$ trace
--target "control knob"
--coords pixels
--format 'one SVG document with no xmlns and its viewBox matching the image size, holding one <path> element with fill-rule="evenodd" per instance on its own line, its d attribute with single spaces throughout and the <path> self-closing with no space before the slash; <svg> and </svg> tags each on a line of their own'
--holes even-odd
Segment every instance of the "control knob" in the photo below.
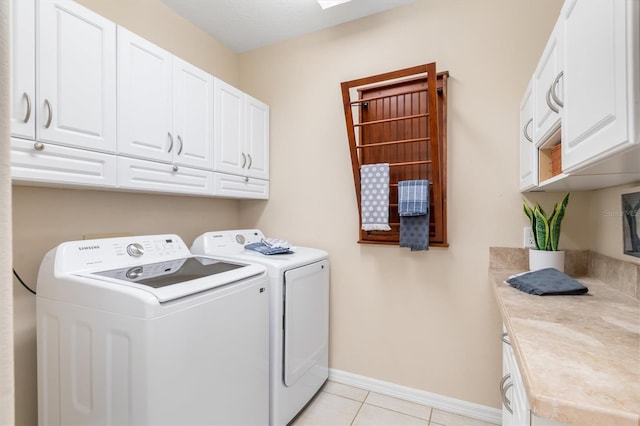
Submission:
<svg viewBox="0 0 640 426">
<path fill-rule="evenodd" d="M 126 250 L 129 255 L 133 257 L 139 257 L 143 255 L 144 253 L 144 249 L 142 245 L 138 243 L 132 243 L 127 246 Z"/>
<path fill-rule="evenodd" d="M 134 280 L 141 276 L 143 272 L 143 268 L 142 266 L 138 266 L 136 267 L 130 268 L 125 274 L 126 277 L 130 279 Z"/>
</svg>

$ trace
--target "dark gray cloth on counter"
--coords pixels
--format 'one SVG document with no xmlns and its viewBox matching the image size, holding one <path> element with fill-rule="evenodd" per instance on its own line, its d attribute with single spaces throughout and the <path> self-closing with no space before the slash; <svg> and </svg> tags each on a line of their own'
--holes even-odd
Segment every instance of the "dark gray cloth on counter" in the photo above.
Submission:
<svg viewBox="0 0 640 426">
<path fill-rule="evenodd" d="M 588 293 L 588 288 L 573 278 L 554 268 L 546 268 L 509 277 L 505 282 L 515 288 L 528 294 L 541 295 L 579 295 Z"/>
</svg>

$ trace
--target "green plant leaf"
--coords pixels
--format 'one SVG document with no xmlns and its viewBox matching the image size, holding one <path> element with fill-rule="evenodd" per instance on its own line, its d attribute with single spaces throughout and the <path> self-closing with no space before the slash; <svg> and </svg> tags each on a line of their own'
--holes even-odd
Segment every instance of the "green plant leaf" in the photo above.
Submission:
<svg viewBox="0 0 640 426">
<path fill-rule="evenodd" d="M 549 232 L 549 225 L 546 218 L 541 209 L 539 205 L 537 205 L 534 210 L 533 213 L 535 219 L 534 228 L 534 236 L 536 244 L 538 250 L 547 250 L 547 247 L 549 240 L 548 236 Z"/>
<path fill-rule="evenodd" d="M 525 214 L 528 218 L 531 223 L 533 223 L 533 212 L 532 210 L 524 199 L 523 200 L 523 209 Z"/>
<path fill-rule="evenodd" d="M 552 213 L 552 217 L 549 221 L 550 239 L 550 249 L 553 251 L 557 251 L 558 247 L 562 221 L 564 217 L 566 209 L 569 199 L 569 193 L 567 193 L 560 202 L 555 205 L 554 212 Z"/>
</svg>

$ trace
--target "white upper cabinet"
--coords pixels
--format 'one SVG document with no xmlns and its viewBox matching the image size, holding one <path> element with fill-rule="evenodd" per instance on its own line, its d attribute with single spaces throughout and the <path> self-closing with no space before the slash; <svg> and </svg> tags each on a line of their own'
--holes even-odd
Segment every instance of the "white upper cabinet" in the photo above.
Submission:
<svg viewBox="0 0 640 426">
<path fill-rule="evenodd" d="M 214 97 L 215 101 L 214 112 L 214 171 L 267 180 L 269 179 L 269 107 L 263 103 L 219 79 L 214 78 Z"/>
<path fill-rule="evenodd" d="M 519 186 L 521 191 L 525 191 L 538 186 L 538 150 L 534 145 L 532 136 L 533 118 L 533 107 L 534 95 L 533 91 L 534 81 L 531 80 L 521 102 L 520 109 L 519 143 L 520 161 L 520 182 Z"/>
<path fill-rule="evenodd" d="M 570 173 L 631 148 L 639 143 L 638 136 L 640 91 L 639 40 L 639 5 L 637 0 L 570 0 L 564 4 L 560 19 L 563 23 L 564 87 L 563 132 L 562 137 L 563 169 Z M 619 165 L 614 164 L 605 172 L 640 172 L 640 156 L 634 155 L 635 170 L 627 170 L 622 157 Z"/>
<path fill-rule="evenodd" d="M 527 163 L 522 150 L 520 157 L 520 188 L 553 191 L 588 190 L 624 184 L 640 180 L 640 0 L 565 0 L 555 27 L 534 74 L 533 117 L 533 140 L 537 149 L 531 154 L 538 159 L 533 172 L 538 174 L 537 183 L 524 179 L 528 172 Z M 549 150 L 560 143 L 560 162 L 549 156 Z"/>
<path fill-rule="evenodd" d="M 175 141 L 172 132 L 172 55 L 168 52 L 143 38 L 121 27 L 118 27 L 118 135 L 118 153 L 149 159 L 170 162 L 172 158 Z"/>
<path fill-rule="evenodd" d="M 247 96 L 247 133 L 246 148 L 249 159 L 247 166 L 247 176 L 263 179 L 269 179 L 269 106 L 251 96 Z"/>
<path fill-rule="evenodd" d="M 35 1 L 15 0 L 11 2 L 12 10 L 11 32 L 12 36 L 11 77 L 11 120 L 12 134 L 17 137 L 105 152 L 116 152 L 116 28 L 115 24 L 70 0 L 45 0 Z M 36 13 L 38 25 L 36 30 Z"/>
<path fill-rule="evenodd" d="M 563 66 L 563 62 L 561 54 L 561 30 L 560 25 L 561 21 L 558 21 L 549 39 L 534 73 L 534 86 L 535 94 L 533 102 L 533 113 L 535 120 L 532 124 L 532 137 L 536 146 L 539 146 L 543 144 L 560 129 L 560 115 L 559 106 L 555 100 L 559 100 L 558 91 L 562 88 L 559 88 Z"/>
<path fill-rule="evenodd" d="M 116 24 L 69 0 L 38 0 L 37 52 L 36 69 L 38 94 L 35 105 L 36 119 L 36 139 L 105 152 L 116 152 Z"/>
<path fill-rule="evenodd" d="M 11 133 L 15 136 L 35 140 L 35 16 L 35 1 L 13 0 L 10 4 L 11 9 L 10 32 L 12 38 L 10 68 L 10 115 Z"/>
<path fill-rule="evenodd" d="M 247 158 L 244 147 L 246 113 L 245 102 L 245 94 L 238 89 L 217 78 L 214 78 L 214 97 L 215 101 L 214 112 L 214 171 L 236 174 L 243 174 L 247 162 Z"/>
<path fill-rule="evenodd" d="M 141 158 L 211 170 L 213 166 L 213 77 L 205 72 L 123 28 L 118 27 L 118 116 L 119 120 L 118 143 L 118 153 Z"/>
<path fill-rule="evenodd" d="M 213 77 L 209 74 L 190 64 L 174 56 L 173 64 L 174 86 L 174 129 L 177 146 L 174 152 L 174 160 L 175 164 L 187 165 L 212 170 L 213 162 Z"/>
</svg>

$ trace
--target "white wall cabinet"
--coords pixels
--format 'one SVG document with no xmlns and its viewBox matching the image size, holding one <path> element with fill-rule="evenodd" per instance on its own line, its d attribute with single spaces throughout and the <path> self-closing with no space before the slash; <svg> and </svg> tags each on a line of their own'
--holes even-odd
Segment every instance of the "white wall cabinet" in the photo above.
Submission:
<svg viewBox="0 0 640 426">
<path fill-rule="evenodd" d="M 550 37 L 534 73 L 534 78 L 533 89 L 535 93 L 532 104 L 533 106 L 533 115 L 535 119 L 532 123 L 533 140 L 536 146 L 540 146 L 548 141 L 560 128 L 561 119 L 559 105 L 555 100 L 558 100 L 558 93 L 563 67 L 563 60 L 561 46 L 561 20 L 558 21 Z"/>
<path fill-rule="evenodd" d="M 116 24 L 69 0 L 46 0 L 34 1 L 14 0 L 12 4 L 11 107 L 12 134 L 17 137 L 104 152 L 115 152 L 116 146 L 116 50 Z"/>
<path fill-rule="evenodd" d="M 11 171 L 13 181 L 27 185 L 49 186 L 96 187 L 104 187 L 115 188 L 117 183 L 116 160 L 116 155 L 62 146 L 54 144 L 41 144 L 42 149 L 34 150 L 34 142 L 25 139 L 11 138 Z"/>
<path fill-rule="evenodd" d="M 553 191 L 588 190 L 623 184 L 640 180 L 640 53 L 640 2 L 636 0 L 567 0 L 563 6 L 557 23 L 534 74 L 533 138 L 536 149 L 546 149 L 561 142 L 562 173 L 547 179 L 541 178 L 542 170 L 547 168 L 539 150 L 531 153 L 538 156 L 538 184 L 533 186 L 530 180 L 522 181 L 527 176 L 529 164 L 520 151 L 520 190 L 544 190 Z M 556 108 L 560 114 L 551 113 Z"/>
<path fill-rule="evenodd" d="M 214 171 L 265 180 L 269 180 L 269 107 L 263 103 L 221 80 L 214 78 L 214 97 L 215 101 L 214 114 L 214 148 Z"/>
<path fill-rule="evenodd" d="M 529 189 L 534 188 L 538 185 L 538 151 L 533 142 L 532 132 L 533 124 L 533 100 L 534 96 L 533 89 L 535 80 L 531 79 L 521 103 L 520 108 L 519 143 L 520 161 L 520 181 L 519 186 L 521 191 L 525 191 Z"/>
<path fill-rule="evenodd" d="M 119 26 L 118 31 L 118 154 L 209 170 L 213 169 L 213 77 L 207 73 L 173 55 L 139 36 Z"/>
<path fill-rule="evenodd" d="M 144 191 L 179 194 L 202 195 L 213 195 L 213 172 L 194 168 L 186 167 L 120 156 L 117 159 L 118 182 L 120 188 Z"/>
<path fill-rule="evenodd" d="M 22 0 L 12 0 L 10 4 L 11 9 L 10 32 L 12 38 L 10 64 L 10 122 L 12 135 L 23 138 L 35 139 L 35 43 L 35 0 L 28 1 Z"/>
<path fill-rule="evenodd" d="M 116 152 L 116 24 L 69 0 L 38 0 L 36 77 L 37 81 L 36 120 L 36 138 L 41 141 L 55 142 L 70 146 L 106 152 Z"/>
<path fill-rule="evenodd" d="M 217 172 L 213 172 L 213 179 L 214 181 L 213 185 L 214 189 L 213 192 L 216 196 L 232 198 L 265 199 L 269 198 L 269 180 L 258 179 Z"/>
<path fill-rule="evenodd" d="M 564 86 L 565 107 L 562 111 L 563 128 L 562 141 L 564 170 L 570 173 L 638 145 L 640 103 L 639 30 L 639 2 L 632 0 L 571 0 L 564 3 L 560 19 L 562 23 L 564 43 L 563 54 L 565 63 Z M 616 170 L 616 164 L 610 172 L 640 171 L 640 155 L 636 153 L 634 170 Z"/>
<path fill-rule="evenodd" d="M 11 83 L 10 104 L 12 171 L 14 181 L 29 184 L 116 187 L 115 157 L 116 141 L 116 100 L 115 95 L 116 25 L 70 0 L 44 0 L 36 1 L 14 0 L 11 4 Z"/>
<path fill-rule="evenodd" d="M 215 94 L 213 76 L 70 0 L 11 0 L 11 30 L 12 39 L 10 99 L 12 139 L 12 178 L 18 184 L 46 186 L 85 186 L 208 196 L 267 199 L 269 194 L 269 106 L 218 80 Z M 214 148 L 215 144 L 218 157 L 215 166 L 218 172 L 214 181 Z M 214 135 L 214 121 L 220 124 L 219 132 Z"/>
</svg>

